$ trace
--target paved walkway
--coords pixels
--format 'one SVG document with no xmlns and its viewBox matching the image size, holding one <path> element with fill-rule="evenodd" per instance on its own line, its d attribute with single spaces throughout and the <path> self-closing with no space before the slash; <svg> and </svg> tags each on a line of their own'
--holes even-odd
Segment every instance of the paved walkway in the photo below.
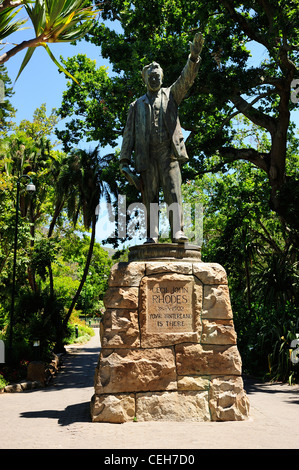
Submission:
<svg viewBox="0 0 299 470">
<path fill-rule="evenodd" d="M 299 387 L 279 384 L 258 384 L 252 381 L 245 383 L 251 406 L 250 420 L 242 422 L 231 422 L 185 423 L 177 422 L 148 422 L 117 424 L 91 422 L 89 412 L 90 399 L 93 394 L 93 378 L 99 351 L 99 334 L 97 329 L 96 334 L 86 345 L 70 348 L 61 370 L 51 385 L 45 388 L 25 392 L 0 394 L 0 428 L 1 432 L 0 449 L 176 449 L 299 449 Z"/>
</svg>

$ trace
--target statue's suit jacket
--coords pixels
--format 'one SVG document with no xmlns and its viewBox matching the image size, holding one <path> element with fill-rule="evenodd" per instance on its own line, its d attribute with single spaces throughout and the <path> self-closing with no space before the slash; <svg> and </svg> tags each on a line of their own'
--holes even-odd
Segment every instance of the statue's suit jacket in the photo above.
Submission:
<svg viewBox="0 0 299 470">
<path fill-rule="evenodd" d="M 124 132 L 120 158 L 120 162 L 131 161 L 131 157 L 133 150 L 135 155 L 135 170 L 140 173 L 146 170 L 150 164 L 150 142 L 151 120 L 151 106 L 147 95 L 145 94 L 130 105 L 126 124 Z M 167 88 L 160 88 L 163 120 L 171 140 L 173 158 L 181 163 L 187 162 L 188 158 L 178 115 L 178 107 L 189 89 L 192 85 L 197 74 L 200 61 L 194 62 L 189 56 L 188 60 L 180 76 L 173 85 Z"/>
</svg>

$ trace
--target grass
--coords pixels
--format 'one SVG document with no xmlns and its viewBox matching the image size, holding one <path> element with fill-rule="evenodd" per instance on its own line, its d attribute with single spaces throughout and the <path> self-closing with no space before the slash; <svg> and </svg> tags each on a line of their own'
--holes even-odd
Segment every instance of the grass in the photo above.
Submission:
<svg viewBox="0 0 299 470">
<path fill-rule="evenodd" d="M 89 341 L 91 337 L 95 335 L 93 328 L 86 326 L 84 321 L 82 321 L 78 319 L 77 318 L 75 323 L 70 323 L 69 326 L 71 332 L 70 336 L 66 339 L 66 344 L 73 344 L 77 343 L 81 344 L 85 343 Z M 77 327 L 78 329 L 78 336 L 77 338 L 76 331 Z"/>
</svg>

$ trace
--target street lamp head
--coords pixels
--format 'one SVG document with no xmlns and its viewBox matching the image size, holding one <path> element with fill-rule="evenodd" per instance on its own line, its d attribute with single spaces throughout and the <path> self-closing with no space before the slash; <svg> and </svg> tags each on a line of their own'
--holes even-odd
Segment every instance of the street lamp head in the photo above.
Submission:
<svg viewBox="0 0 299 470">
<path fill-rule="evenodd" d="M 26 190 L 31 193 L 35 192 L 36 190 L 36 189 L 35 185 L 31 182 L 26 186 Z"/>
</svg>

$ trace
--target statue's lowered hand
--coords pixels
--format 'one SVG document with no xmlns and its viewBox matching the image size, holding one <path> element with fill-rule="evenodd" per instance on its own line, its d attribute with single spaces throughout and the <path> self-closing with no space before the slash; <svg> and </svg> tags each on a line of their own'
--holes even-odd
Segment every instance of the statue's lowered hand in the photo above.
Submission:
<svg viewBox="0 0 299 470">
<path fill-rule="evenodd" d="M 193 59 L 197 59 L 201 53 L 204 43 L 204 38 L 202 34 L 203 33 L 197 32 L 194 37 L 193 42 L 189 42 L 190 46 L 190 50 L 191 56 Z"/>
<path fill-rule="evenodd" d="M 122 165 L 121 163 L 120 168 L 121 172 L 125 175 L 126 179 L 128 180 L 131 185 L 134 185 L 139 191 L 141 188 L 141 182 L 139 178 L 134 174 L 132 173 L 130 169 L 127 165 Z"/>
</svg>

